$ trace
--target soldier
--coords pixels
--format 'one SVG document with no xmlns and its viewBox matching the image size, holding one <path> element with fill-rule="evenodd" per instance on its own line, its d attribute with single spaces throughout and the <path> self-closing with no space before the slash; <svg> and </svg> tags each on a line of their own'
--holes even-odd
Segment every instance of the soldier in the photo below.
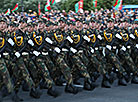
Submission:
<svg viewBox="0 0 138 102">
<path fill-rule="evenodd" d="M 0 91 L 1 91 L 3 92 L 2 93 L 0 97 L 5 97 L 6 96 L 10 94 L 11 92 L 12 94 L 13 88 L 13 87 L 10 76 L 7 66 L 6 59 L 9 58 L 9 53 L 7 46 L 7 42 L 6 35 L 7 27 L 6 20 L 4 18 L 0 18 L 0 76 L 1 78 L 0 83 L 1 81 L 0 85 L 1 83 L 0 87 Z M 3 91 L 2 90 L 2 88 L 5 84 L 6 90 Z M 2 98 L 0 98 L 0 101 L 2 101 Z M 9 60 L 11 59 L 7 59 Z"/>
<path fill-rule="evenodd" d="M 107 29 L 105 29 L 102 35 L 102 37 L 103 35 L 105 40 L 104 47 L 107 47 L 103 49 L 103 53 L 107 59 L 109 61 L 111 61 L 109 62 L 113 64 L 111 65 L 113 65 L 119 70 L 118 74 L 119 82 L 118 80 L 118 85 L 121 85 L 126 86 L 127 84 L 125 78 L 126 74 L 125 70 L 122 66 L 119 60 L 115 54 L 114 54 L 112 50 L 113 48 L 113 44 L 115 44 L 115 36 L 116 32 L 112 31 L 114 30 L 114 27 L 112 19 L 109 19 L 108 22 Z"/>
</svg>

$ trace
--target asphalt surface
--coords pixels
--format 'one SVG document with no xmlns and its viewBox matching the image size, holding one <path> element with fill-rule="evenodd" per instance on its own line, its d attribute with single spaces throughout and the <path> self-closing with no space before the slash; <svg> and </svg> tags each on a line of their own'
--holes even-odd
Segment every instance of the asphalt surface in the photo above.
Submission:
<svg viewBox="0 0 138 102">
<path fill-rule="evenodd" d="M 58 98 L 54 98 L 52 97 L 47 95 L 47 90 L 42 90 L 43 94 L 40 99 L 34 99 L 30 97 L 28 92 L 22 92 L 22 91 L 19 93 L 20 97 L 21 97 L 25 100 L 22 102 L 138 102 L 138 85 L 136 84 L 130 84 L 129 82 L 127 86 L 118 86 L 117 83 L 117 79 L 112 86 L 113 87 L 108 89 L 106 88 L 101 88 L 101 86 L 99 86 L 93 91 L 86 91 L 84 90 L 75 95 L 67 93 L 64 92 L 64 86 L 58 87 L 56 88 L 61 92 L 61 96 L 57 97 Z M 11 97 L 8 97 L 4 98 L 3 102 L 12 102 L 11 99 Z M 98 79 L 96 83 L 99 84 L 101 83 L 101 78 Z"/>
</svg>

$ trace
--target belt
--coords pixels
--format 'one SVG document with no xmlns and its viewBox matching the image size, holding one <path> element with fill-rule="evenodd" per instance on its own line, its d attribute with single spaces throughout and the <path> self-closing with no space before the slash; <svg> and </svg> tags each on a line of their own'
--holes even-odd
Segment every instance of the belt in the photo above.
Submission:
<svg viewBox="0 0 138 102">
<path fill-rule="evenodd" d="M 4 57 L 5 56 L 9 55 L 9 53 L 3 53 Z"/>
<path fill-rule="evenodd" d="M 42 55 L 46 56 L 47 54 L 48 56 L 48 52 L 42 52 Z"/>
<path fill-rule="evenodd" d="M 62 48 L 63 53 L 64 52 L 68 52 L 68 49 L 64 48 Z"/>
<path fill-rule="evenodd" d="M 29 53 L 27 52 L 22 52 L 22 55 L 29 55 Z"/>
</svg>

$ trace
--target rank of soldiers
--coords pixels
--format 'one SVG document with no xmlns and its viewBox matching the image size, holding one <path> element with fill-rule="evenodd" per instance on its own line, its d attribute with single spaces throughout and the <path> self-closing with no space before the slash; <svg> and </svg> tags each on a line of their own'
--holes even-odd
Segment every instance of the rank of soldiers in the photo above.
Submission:
<svg viewBox="0 0 138 102">
<path fill-rule="evenodd" d="M 96 20 L 96 17 L 91 17 L 87 20 L 84 18 L 77 16 L 75 21 L 62 17 L 56 22 L 52 22 L 45 19 L 40 18 L 35 21 L 22 17 L 20 19 L 18 23 L 16 19 L 7 19 L 7 17 L 1 17 L 0 20 L 0 93 L 1 91 L 0 102 L 4 99 L 2 98 L 12 94 L 12 100 L 15 102 L 19 102 L 24 100 L 19 97 L 18 93 L 21 86 L 23 91 L 29 91 L 31 97 L 36 98 L 40 98 L 41 94 L 42 94 L 40 89 L 48 89 L 47 94 L 51 96 L 56 97 L 61 94 L 56 90 L 55 85 L 63 86 L 63 83 L 66 83 L 65 92 L 76 94 L 82 89 L 75 86 L 76 84 L 79 85 L 83 83 L 83 89 L 86 90 L 91 91 L 95 89 L 97 85 L 93 84 L 101 74 L 102 78 L 101 86 L 105 88 L 110 88 L 115 79 L 118 79 L 118 85 L 126 86 L 128 82 L 138 84 L 138 22 L 129 23 L 127 18 L 119 20 L 117 27 L 114 19 L 110 18 L 104 21 L 104 23 L 100 22 L 100 20 Z M 80 77 L 84 79 L 84 82 L 79 82 Z"/>
</svg>

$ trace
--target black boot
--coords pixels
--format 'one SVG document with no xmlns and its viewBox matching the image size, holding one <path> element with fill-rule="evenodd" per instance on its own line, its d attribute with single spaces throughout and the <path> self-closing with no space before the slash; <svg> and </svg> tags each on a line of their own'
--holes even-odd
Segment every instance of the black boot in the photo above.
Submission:
<svg viewBox="0 0 138 102">
<path fill-rule="evenodd" d="M 12 101 L 14 102 L 18 102 L 25 101 L 19 97 L 17 93 L 18 92 L 14 92 L 12 97 Z"/>
<path fill-rule="evenodd" d="M 131 76 L 126 73 L 124 76 L 125 79 L 127 83 L 129 83 L 131 79 Z"/>
<path fill-rule="evenodd" d="M 116 74 L 113 72 L 112 71 L 109 75 L 110 79 L 109 80 L 110 84 L 114 84 L 113 83 L 117 78 Z"/>
<path fill-rule="evenodd" d="M 111 85 L 109 81 L 110 78 L 108 74 L 104 74 L 106 75 L 103 75 L 102 85 L 100 85 L 104 88 L 111 88 Z"/>
<path fill-rule="evenodd" d="M 40 87 L 40 89 L 48 89 L 47 84 L 43 81 L 41 81 L 39 85 Z"/>
<path fill-rule="evenodd" d="M 96 88 L 96 84 L 95 86 L 90 79 L 86 79 L 84 83 L 84 85 L 83 89 L 90 91 L 94 90 Z"/>
<path fill-rule="evenodd" d="M 61 76 L 57 78 L 55 82 L 56 85 L 59 86 L 63 86 L 64 81 L 65 82 Z"/>
<path fill-rule="evenodd" d="M 34 88 L 32 88 L 30 92 L 30 96 L 34 98 L 39 99 L 42 94 L 39 90 L 40 89 Z"/>
<path fill-rule="evenodd" d="M 118 85 L 125 86 L 127 86 L 127 83 L 124 77 L 124 74 L 120 74 L 119 76 Z"/>
<path fill-rule="evenodd" d="M 138 76 L 134 75 L 132 78 L 131 83 L 136 84 L 138 84 Z"/>
<path fill-rule="evenodd" d="M 8 92 L 8 91 L 6 87 L 3 87 L 1 93 L 3 98 L 10 95 L 12 93 Z"/>
<path fill-rule="evenodd" d="M 25 81 L 24 81 L 22 86 L 22 90 L 28 92 L 29 91 L 29 87 Z"/>
<path fill-rule="evenodd" d="M 79 81 L 79 76 L 77 79 L 76 77 L 73 81 L 74 84 L 78 85 L 82 85 Z"/>
<path fill-rule="evenodd" d="M 100 75 L 97 71 L 93 73 L 94 80 L 96 81 L 100 76 Z"/>
<path fill-rule="evenodd" d="M 48 89 L 47 94 L 56 98 L 57 97 L 60 95 L 58 91 L 53 87 L 52 87 Z"/>
<path fill-rule="evenodd" d="M 72 84 L 68 85 L 68 83 L 65 88 L 65 92 L 70 93 L 77 94 L 79 92 L 79 88 L 76 87 Z"/>
</svg>

